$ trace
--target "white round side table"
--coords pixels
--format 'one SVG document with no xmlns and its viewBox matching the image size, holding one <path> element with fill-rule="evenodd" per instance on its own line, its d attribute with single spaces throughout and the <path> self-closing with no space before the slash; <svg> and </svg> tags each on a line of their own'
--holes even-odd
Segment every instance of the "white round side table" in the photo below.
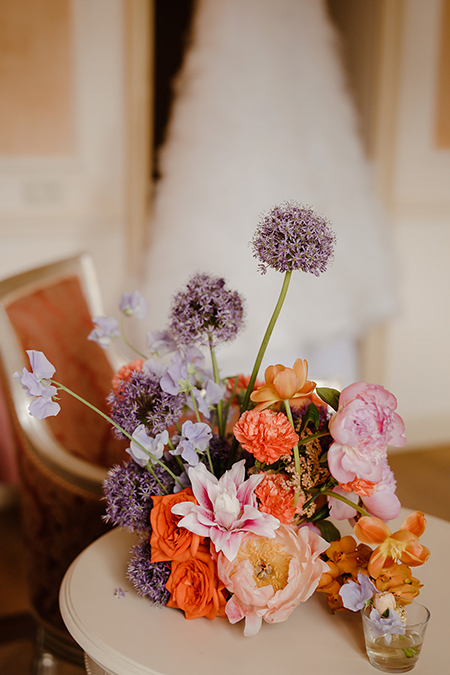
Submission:
<svg viewBox="0 0 450 675">
<path fill-rule="evenodd" d="M 250 638 L 243 637 L 243 623 L 232 625 L 225 619 L 187 621 L 182 612 L 164 607 L 159 609 L 137 594 L 126 578 L 126 566 L 135 536 L 122 529 L 115 529 L 99 539 L 82 552 L 67 571 L 61 587 L 60 600 L 61 613 L 69 631 L 85 652 L 87 674 L 100 675 L 212 675 L 279 673 L 286 675 L 305 675 L 309 673 L 341 675 L 374 675 L 375 671 L 366 658 L 360 615 L 345 611 L 332 615 L 322 594 L 315 594 L 305 603 L 296 608 L 288 620 L 279 624 L 263 624 L 259 634 Z M 419 600 L 430 608 L 431 618 L 420 659 L 414 670 L 415 675 L 448 675 L 450 664 L 445 653 L 448 641 L 448 562 L 450 558 L 450 523 L 429 516 L 427 530 L 422 539 L 432 552 L 430 560 L 415 572 L 424 585 Z M 400 518 L 390 525 L 393 532 L 410 511 L 403 510 Z"/>
</svg>

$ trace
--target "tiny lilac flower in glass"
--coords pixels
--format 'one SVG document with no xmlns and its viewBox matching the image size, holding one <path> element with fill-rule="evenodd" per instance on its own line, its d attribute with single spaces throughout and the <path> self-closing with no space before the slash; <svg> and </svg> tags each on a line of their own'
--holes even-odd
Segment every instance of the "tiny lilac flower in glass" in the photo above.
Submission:
<svg viewBox="0 0 450 675">
<path fill-rule="evenodd" d="M 88 335 L 88 339 L 97 343 L 104 349 L 108 349 L 112 341 L 120 336 L 120 329 L 117 320 L 111 317 L 103 317 L 94 317 L 92 320 L 97 327 Z"/>
<path fill-rule="evenodd" d="M 333 257 L 336 237 L 326 218 L 318 215 L 309 207 L 292 201 L 276 206 L 263 216 L 258 228 L 252 240 L 253 249 L 255 258 L 259 259 L 261 272 L 266 273 L 268 266 L 280 272 L 299 270 L 312 273 L 317 276 L 325 272 Z"/>
<path fill-rule="evenodd" d="M 124 292 L 119 302 L 119 308 L 123 315 L 140 319 L 144 319 L 148 311 L 148 302 L 137 290 L 132 293 Z"/>
</svg>

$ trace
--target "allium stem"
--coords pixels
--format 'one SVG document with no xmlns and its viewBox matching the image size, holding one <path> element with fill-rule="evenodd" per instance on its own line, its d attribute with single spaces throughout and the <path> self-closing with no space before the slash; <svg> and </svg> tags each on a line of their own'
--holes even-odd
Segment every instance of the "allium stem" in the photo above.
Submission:
<svg viewBox="0 0 450 675">
<path fill-rule="evenodd" d="M 265 353 L 271 336 L 286 297 L 292 273 L 292 271 L 287 271 L 285 274 L 283 283 L 278 300 L 267 328 L 257 355 L 253 369 L 241 408 L 241 414 L 248 409 L 251 394 Z"/>
<path fill-rule="evenodd" d="M 216 356 L 213 344 L 212 338 L 210 335 L 209 344 L 212 364 L 215 384 L 221 385 L 220 375 Z M 221 398 L 217 405 L 217 416 L 219 436 L 223 439 L 225 427 L 225 420 L 223 414 L 223 402 Z"/>
<path fill-rule="evenodd" d="M 102 411 L 86 400 L 62 384 L 54 380 L 50 380 L 53 384 L 73 397 L 78 400 L 101 416 L 131 441 L 132 441 L 145 452 L 149 454 L 146 448 L 143 446 L 118 424 Z M 179 479 L 165 464 L 155 457 L 151 455 L 151 460 L 154 461 L 164 468 L 171 477 L 182 487 L 184 487 Z M 151 465 L 147 464 L 147 467 L 157 481 L 161 484 L 154 471 Z M 166 492 L 168 491 L 164 488 Z"/>
</svg>

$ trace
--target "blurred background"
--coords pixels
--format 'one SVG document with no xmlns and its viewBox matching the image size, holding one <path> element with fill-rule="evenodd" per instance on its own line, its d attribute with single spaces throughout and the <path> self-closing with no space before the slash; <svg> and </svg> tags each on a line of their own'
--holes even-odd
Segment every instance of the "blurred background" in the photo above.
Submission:
<svg viewBox="0 0 450 675">
<path fill-rule="evenodd" d="M 152 224 L 152 201 L 160 173 L 158 151 L 163 145 L 173 104 L 173 82 L 188 46 L 195 3 L 188 0 L 0 0 L 0 278 L 86 249 L 93 255 L 99 276 L 107 312 L 115 314 L 117 299 L 124 290 L 146 286 L 146 267 Z M 447 290 L 450 285 L 450 189 L 450 2 L 446 0 L 331 0 L 319 1 L 338 36 L 337 58 L 344 73 L 348 95 L 357 114 L 358 135 L 370 169 L 374 193 L 386 216 L 389 247 L 394 251 L 395 309 L 374 323 L 357 340 L 358 370 L 361 378 L 382 384 L 395 393 L 408 429 L 409 448 L 450 441 L 450 405 L 448 396 L 450 323 L 447 317 Z"/>
</svg>

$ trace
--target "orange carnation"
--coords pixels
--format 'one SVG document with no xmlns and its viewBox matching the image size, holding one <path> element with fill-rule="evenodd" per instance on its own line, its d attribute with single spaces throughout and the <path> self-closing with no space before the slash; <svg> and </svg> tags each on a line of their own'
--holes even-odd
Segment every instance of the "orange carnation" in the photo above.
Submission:
<svg viewBox="0 0 450 675">
<path fill-rule="evenodd" d="M 257 460 L 271 465 L 282 456 L 288 455 L 292 452 L 292 448 L 298 443 L 299 438 L 286 416 L 281 412 L 276 414 L 269 410 L 259 411 L 255 409 L 243 413 L 233 429 L 236 438 L 246 450 L 254 455 Z"/>
<path fill-rule="evenodd" d="M 277 518 L 283 524 L 292 524 L 296 511 L 301 508 L 301 503 L 295 505 L 295 489 L 291 483 L 288 475 L 283 473 L 274 474 L 270 473 L 264 473 L 264 477 L 255 490 L 255 493 L 260 503 L 258 507 L 260 511 L 267 513 Z"/>
<path fill-rule="evenodd" d="M 174 505 L 182 502 L 191 501 L 198 504 L 191 489 L 187 488 L 175 494 L 156 496 L 152 496 L 153 506 L 150 515 L 150 520 L 152 528 L 152 533 L 150 541 L 151 549 L 151 562 L 158 562 L 176 560 L 184 560 L 196 554 L 202 538 L 183 527 L 179 528 L 178 523 L 181 517 L 173 514 L 171 510 Z"/>
<path fill-rule="evenodd" d="M 182 561 L 173 561 L 171 567 L 171 574 L 166 584 L 166 588 L 172 594 L 166 606 L 180 609 L 184 611 L 186 619 L 193 619 L 201 617 L 205 617 L 211 620 L 218 616 L 225 617 L 225 607 L 227 600 L 228 592 L 224 585 L 217 576 L 217 566 L 211 557 L 208 546 L 201 544 L 195 556 Z"/>
</svg>

